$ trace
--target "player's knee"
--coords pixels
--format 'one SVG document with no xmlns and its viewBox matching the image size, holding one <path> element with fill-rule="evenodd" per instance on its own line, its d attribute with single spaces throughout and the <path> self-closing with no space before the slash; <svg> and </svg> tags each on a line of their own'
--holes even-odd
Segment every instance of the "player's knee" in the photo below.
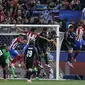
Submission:
<svg viewBox="0 0 85 85">
<path fill-rule="evenodd" d="M 17 55 L 18 56 L 20 56 L 19 52 Z"/>
</svg>

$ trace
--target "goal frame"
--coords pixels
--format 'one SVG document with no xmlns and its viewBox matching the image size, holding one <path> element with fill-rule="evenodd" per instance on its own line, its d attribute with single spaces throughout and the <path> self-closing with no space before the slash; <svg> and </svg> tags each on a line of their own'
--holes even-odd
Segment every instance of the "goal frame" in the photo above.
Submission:
<svg viewBox="0 0 85 85">
<path fill-rule="evenodd" d="M 59 47 L 60 49 L 59 44 L 59 27 L 61 26 L 57 25 L 41 25 L 37 24 L 39 25 L 32 24 L 34 25 L 21 24 L 0 24 L 0 27 L 56 27 L 57 36 L 56 39 L 57 42 L 56 43 L 57 47 L 56 45 L 56 80 L 59 80 L 59 61 L 60 57 L 59 59 L 60 54 L 60 50 Z"/>
</svg>

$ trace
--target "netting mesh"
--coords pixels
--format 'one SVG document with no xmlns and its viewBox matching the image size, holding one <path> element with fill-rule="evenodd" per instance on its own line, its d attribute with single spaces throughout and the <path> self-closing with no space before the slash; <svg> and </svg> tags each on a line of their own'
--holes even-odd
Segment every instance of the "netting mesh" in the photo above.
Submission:
<svg viewBox="0 0 85 85">
<path fill-rule="evenodd" d="M 43 57 L 41 58 L 42 64 L 44 68 L 42 70 L 41 68 L 40 77 L 42 78 L 49 79 L 50 77 L 49 78 L 50 74 L 50 70 L 54 70 L 53 71 L 53 74 L 52 74 L 54 78 L 53 79 L 57 78 L 56 77 L 56 62 L 55 64 L 56 60 L 56 48 L 54 44 L 52 43 L 47 43 L 46 46 L 47 44 L 47 49 L 51 51 L 48 52 L 49 65 L 51 66 L 51 69 L 49 69 L 49 68 L 45 66 L 45 62 Z M 10 28 L 12 27 L 4 27 L 6 28 L 1 28 L 2 30 L 0 32 L 1 32 L 0 35 L 0 44 L 7 44 L 9 47 L 12 40 L 13 39 L 17 37 L 18 33 L 20 33 L 20 31 L 14 27 Z M 20 68 L 17 67 L 18 63 L 16 63 L 16 69 L 15 69 L 17 77 L 20 78 L 25 78 L 25 73 L 26 71 L 24 67 L 23 68 L 24 64 L 25 63 L 22 63 L 22 67 Z M 21 52 L 25 44 L 19 44 L 16 49 L 20 52 L 20 50 Z M 64 33 L 60 33 L 60 42 L 61 40 L 60 45 L 60 47 L 63 39 L 64 34 L 63 36 Z M 8 72 L 8 77 L 10 78 L 11 77 L 10 66 Z M 43 28 L 37 28 L 37 33 L 40 33 Z M 57 30 L 54 28 L 48 28 L 48 32 L 50 32 L 52 30 Z M 26 30 L 28 30 L 31 29 L 26 27 L 25 29 L 24 27 L 21 29 Z M 2 77 L 2 69 L 0 69 L 0 77 Z M 26 40 L 26 36 L 25 34 L 25 38 Z M 15 29 L 17 30 L 14 30 Z M 48 36 L 49 38 L 49 35 Z"/>
</svg>

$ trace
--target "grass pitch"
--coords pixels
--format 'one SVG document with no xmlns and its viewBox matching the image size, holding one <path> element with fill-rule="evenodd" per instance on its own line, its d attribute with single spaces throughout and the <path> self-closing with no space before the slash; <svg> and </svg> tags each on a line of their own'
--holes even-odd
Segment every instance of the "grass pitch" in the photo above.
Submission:
<svg viewBox="0 0 85 85">
<path fill-rule="evenodd" d="M 48 80 L 50 81 L 46 80 L 41 80 L 37 81 L 35 80 L 31 82 L 33 83 L 27 83 L 26 80 L 11 80 L 3 81 L 5 80 L 0 80 L 0 85 L 26 85 L 30 84 L 31 85 L 85 85 L 85 81 L 82 81 L 78 80 L 80 81 L 68 80 L 57 81 L 55 80 L 52 81 Z"/>
</svg>

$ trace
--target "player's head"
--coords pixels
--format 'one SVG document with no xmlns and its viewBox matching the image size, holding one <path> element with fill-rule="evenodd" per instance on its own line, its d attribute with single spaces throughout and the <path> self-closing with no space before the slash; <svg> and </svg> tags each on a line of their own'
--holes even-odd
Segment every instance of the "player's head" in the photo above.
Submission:
<svg viewBox="0 0 85 85">
<path fill-rule="evenodd" d="M 74 30 L 74 26 L 71 24 L 68 25 L 68 30 L 69 32 L 73 32 Z"/>
<path fill-rule="evenodd" d="M 0 49 L 4 48 L 3 47 L 3 45 L 0 45 Z"/>
<path fill-rule="evenodd" d="M 4 46 L 4 50 L 5 48 L 8 52 L 9 49 L 7 45 L 6 44 L 2 45 Z"/>
<path fill-rule="evenodd" d="M 35 32 L 36 30 L 36 28 L 31 28 L 30 30 L 31 32 Z"/>
<path fill-rule="evenodd" d="M 8 51 L 8 46 L 5 44 L 4 44 L 0 46 L 1 49 L 4 49 Z"/>
<path fill-rule="evenodd" d="M 23 40 L 24 39 L 24 35 L 22 33 L 21 35 L 20 33 L 19 38 Z"/>
<path fill-rule="evenodd" d="M 50 33 L 50 37 L 52 38 L 56 38 L 56 31 L 54 30 L 53 29 Z"/>
<path fill-rule="evenodd" d="M 56 35 L 56 31 L 54 30 L 52 30 L 51 33 L 52 35 Z"/>
<path fill-rule="evenodd" d="M 43 28 L 42 32 L 43 30 L 43 32 L 47 32 L 47 28 L 45 28 L 47 27 Z"/>
<path fill-rule="evenodd" d="M 32 39 L 29 43 L 29 45 L 35 45 L 35 43 Z"/>
</svg>

